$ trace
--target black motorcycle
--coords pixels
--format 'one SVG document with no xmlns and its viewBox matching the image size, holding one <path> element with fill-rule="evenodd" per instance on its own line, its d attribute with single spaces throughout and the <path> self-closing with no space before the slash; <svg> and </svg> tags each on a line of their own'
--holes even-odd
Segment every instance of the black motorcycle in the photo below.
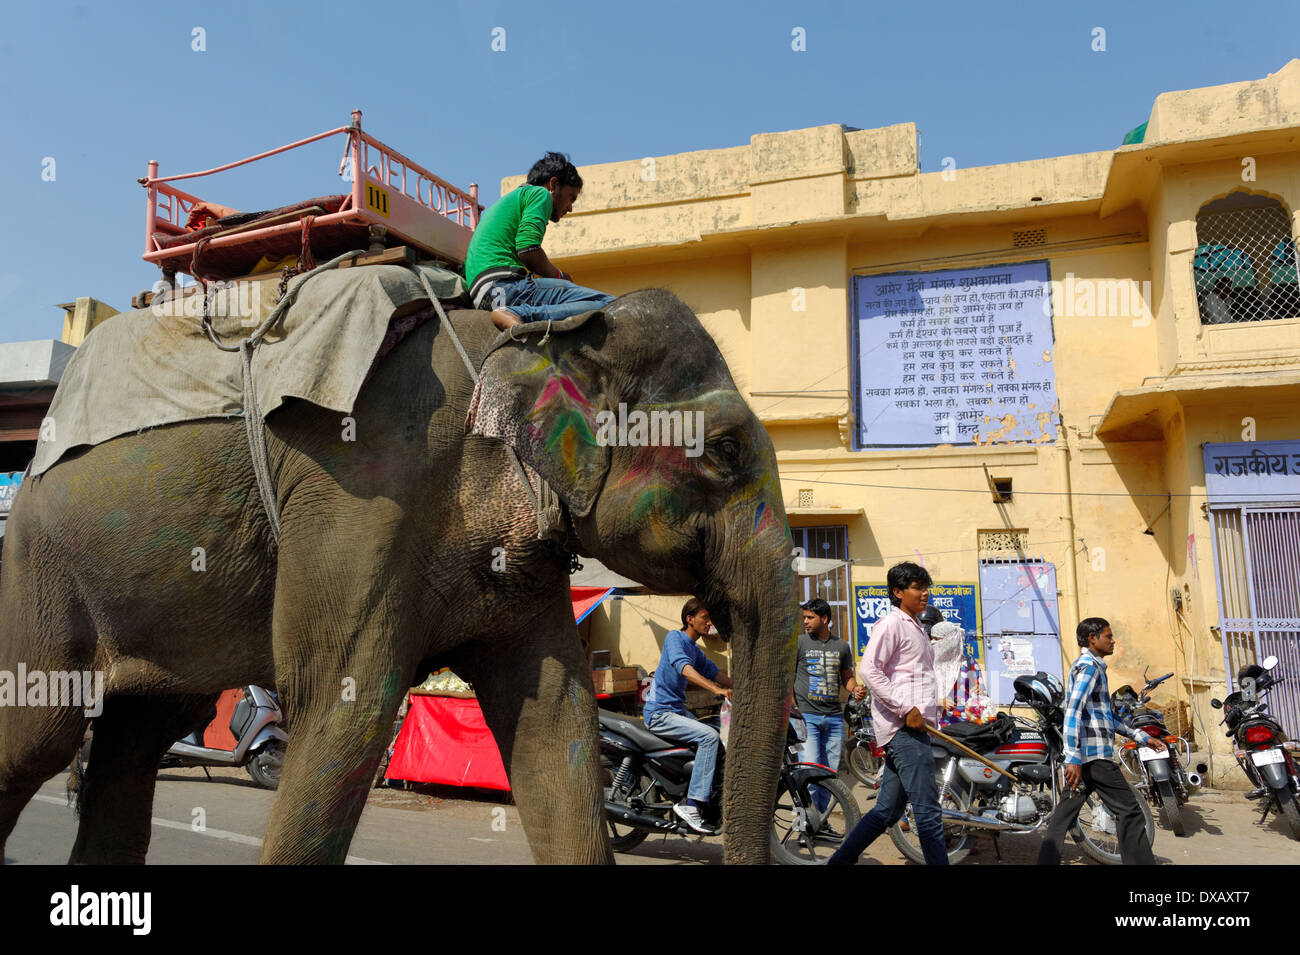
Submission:
<svg viewBox="0 0 1300 955">
<path fill-rule="evenodd" d="M 871 709 L 870 696 L 860 700 L 850 698 L 844 709 L 844 717 L 848 731 L 844 749 L 844 760 L 853 776 L 873 793 L 879 789 L 884 767 L 884 751 L 877 745 Z"/>
<path fill-rule="evenodd" d="M 1118 751 L 1121 765 L 1141 795 L 1162 814 L 1165 823 L 1176 836 L 1184 836 L 1186 831 L 1181 808 L 1201 785 L 1206 768 L 1202 763 L 1196 771 L 1188 772 L 1185 768 L 1190 760 L 1190 746 L 1184 738 L 1168 734 L 1162 713 L 1146 705 L 1150 702 L 1150 691 L 1174 675 L 1169 673 L 1152 681 L 1144 670 L 1144 685 L 1140 694 L 1127 684 L 1112 692 L 1112 707 L 1116 718 L 1166 743 L 1166 748 L 1159 751 L 1131 740 L 1124 742 Z"/>
<path fill-rule="evenodd" d="M 1263 696 L 1284 680 L 1271 674 L 1279 660 L 1270 655 L 1262 664 L 1250 664 L 1239 671 L 1237 681 L 1241 689 L 1231 694 L 1223 701 L 1212 699 L 1211 705 L 1224 711 L 1228 737 L 1234 739 L 1236 746 L 1234 754 L 1238 763 L 1256 788 L 1247 794 L 1248 798 L 1260 800 L 1262 807 L 1260 823 L 1264 822 L 1269 812 L 1274 809 L 1283 817 L 1293 839 L 1300 840 L 1300 779 L 1294 754 L 1298 747 L 1296 742 L 1288 740 L 1280 724 L 1268 711 Z"/>
<path fill-rule="evenodd" d="M 607 825 L 613 850 L 626 853 L 642 843 L 650 833 L 679 833 L 698 836 L 675 816 L 672 807 L 686 796 L 694 763 L 694 752 L 688 745 L 648 732 L 639 719 L 601 710 L 598 715 Z M 823 865 L 862 816 L 848 787 L 830 767 L 798 762 L 800 745 L 805 735 L 803 717 L 793 714 L 789 723 L 771 829 L 771 853 L 775 862 L 790 865 Z M 705 823 L 721 836 L 721 793 L 726 750 L 720 750 L 709 801 L 700 813 Z"/>
</svg>

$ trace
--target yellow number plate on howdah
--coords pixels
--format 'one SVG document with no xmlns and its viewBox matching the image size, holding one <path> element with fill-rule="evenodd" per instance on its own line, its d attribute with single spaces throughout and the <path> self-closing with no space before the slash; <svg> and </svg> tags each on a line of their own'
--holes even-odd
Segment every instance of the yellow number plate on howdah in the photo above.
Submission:
<svg viewBox="0 0 1300 955">
<path fill-rule="evenodd" d="M 390 216 L 389 203 L 389 193 L 379 186 L 367 183 L 365 203 L 367 208 L 386 218 Z"/>
</svg>

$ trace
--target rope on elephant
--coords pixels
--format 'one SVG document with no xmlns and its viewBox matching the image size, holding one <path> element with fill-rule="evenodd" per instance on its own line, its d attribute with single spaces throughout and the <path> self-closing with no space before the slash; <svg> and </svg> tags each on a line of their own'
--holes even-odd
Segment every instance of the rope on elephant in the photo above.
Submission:
<svg viewBox="0 0 1300 955">
<path fill-rule="evenodd" d="M 538 523 L 538 538 L 544 540 L 550 537 L 549 529 L 557 526 L 560 516 L 558 496 L 539 476 L 539 491 L 535 492 L 513 447 L 505 444 L 507 455 L 534 508 Z M 479 382 L 479 375 L 426 277 L 419 270 L 414 269 L 435 309 L 439 319 L 445 326 L 476 387 Z M 543 503 L 548 494 L 550 499 Z M 549 321 L 547 332 L 549 336 Z"/>
<path fill-rule="evenodd" d="M 245 427 L 258 493 L 268 518 L 273 540 L 278 545 L 280 533 L 279 511 L 271 476 L 264 421 L 257 402 L 253 379 L 252 355 L 264 337 L 292 305 L 304 284 L 316 274 L 338 267 L 342 262 L 363 254 L 366 250 L 354 250 L 342 254 L 306 272 L 287 290 L 264 321 L 245 339 L 234 345 L 223 344 L 212 325 L 208 310 L 208 287 L 204 282 L 204 310 L 202 326 L 209 339 L 221 350 L 240 353 Z M 558 497 L 539 477 L 540 493 L 534 490 L 513 447 L 506 445 L 507 454 L 537 516 L 539 539 L 547 540 L 558 525 L 561 515 Z M 479 376 L 432 286 L 422 271 L 411 264 L 439 318 L 447 330 L 474 383 L 478 384 Z M 551 323 L 547 321 L 546 336 L 549 337 Z"/>
<path fill-rule="evenodd" d="M 336 267 L 344 261 L 356 256 L 365 254 L 365 250 L 354 250 L 338 256 L 306 272 L 281 298 L 264 321 L 245 339 L 232 346 L 222 342 L 213 327 L 208 312 L 208 286 L 204 283 L 204 310 L 202 326 L 209 339 L 221 350 L 240 353 L 245 427 L 252 465 L 260 499 L 267 515 L 273 539 L 278 546 L 280 531 L 279 512 L 271 477 L 264 422 L 256 397 L 253 380 L 252 355 L 267 333 L 292 305 L 305 282 L 316 274 Z"/>
</svg>

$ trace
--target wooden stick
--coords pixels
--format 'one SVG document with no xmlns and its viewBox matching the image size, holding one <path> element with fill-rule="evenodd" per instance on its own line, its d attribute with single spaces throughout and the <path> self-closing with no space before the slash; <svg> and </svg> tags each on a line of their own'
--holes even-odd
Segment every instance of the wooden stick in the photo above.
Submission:
<svg viewBox="0 0 1300 955">
<path fill-rule="evenodd" d="M 958 741 L 943 733 L 932 725 L 925 723 L 925 729 L 932 735 L 938 737 L 967 755 L 975 759 L 1014 782 L 1019 782 L 1017 778 L 978 753 Z"/>
</svg>

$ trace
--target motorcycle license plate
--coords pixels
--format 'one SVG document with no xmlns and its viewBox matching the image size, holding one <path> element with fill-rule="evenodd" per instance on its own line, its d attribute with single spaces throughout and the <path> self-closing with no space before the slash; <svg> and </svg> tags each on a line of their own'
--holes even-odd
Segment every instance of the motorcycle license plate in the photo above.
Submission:
<svg viewBox="0 0 1300 955">
<path fill-rule="evenodd" d="M 1260 766 L 1284 762 L 1284 755 L 1281 749 L 1272 749 L 1268 750 L 1251 752 L 1251 758 L 1255 765 Z"/>
<path fill-rule="evenodd" d="M 1156 751 L 1149 747 L 1139 747 L 1139 753 L 1140 759 L 1144 762 L 1159 759 L 1169 759 L 1169 754 L 1167 750 Z"/>
</svg>

